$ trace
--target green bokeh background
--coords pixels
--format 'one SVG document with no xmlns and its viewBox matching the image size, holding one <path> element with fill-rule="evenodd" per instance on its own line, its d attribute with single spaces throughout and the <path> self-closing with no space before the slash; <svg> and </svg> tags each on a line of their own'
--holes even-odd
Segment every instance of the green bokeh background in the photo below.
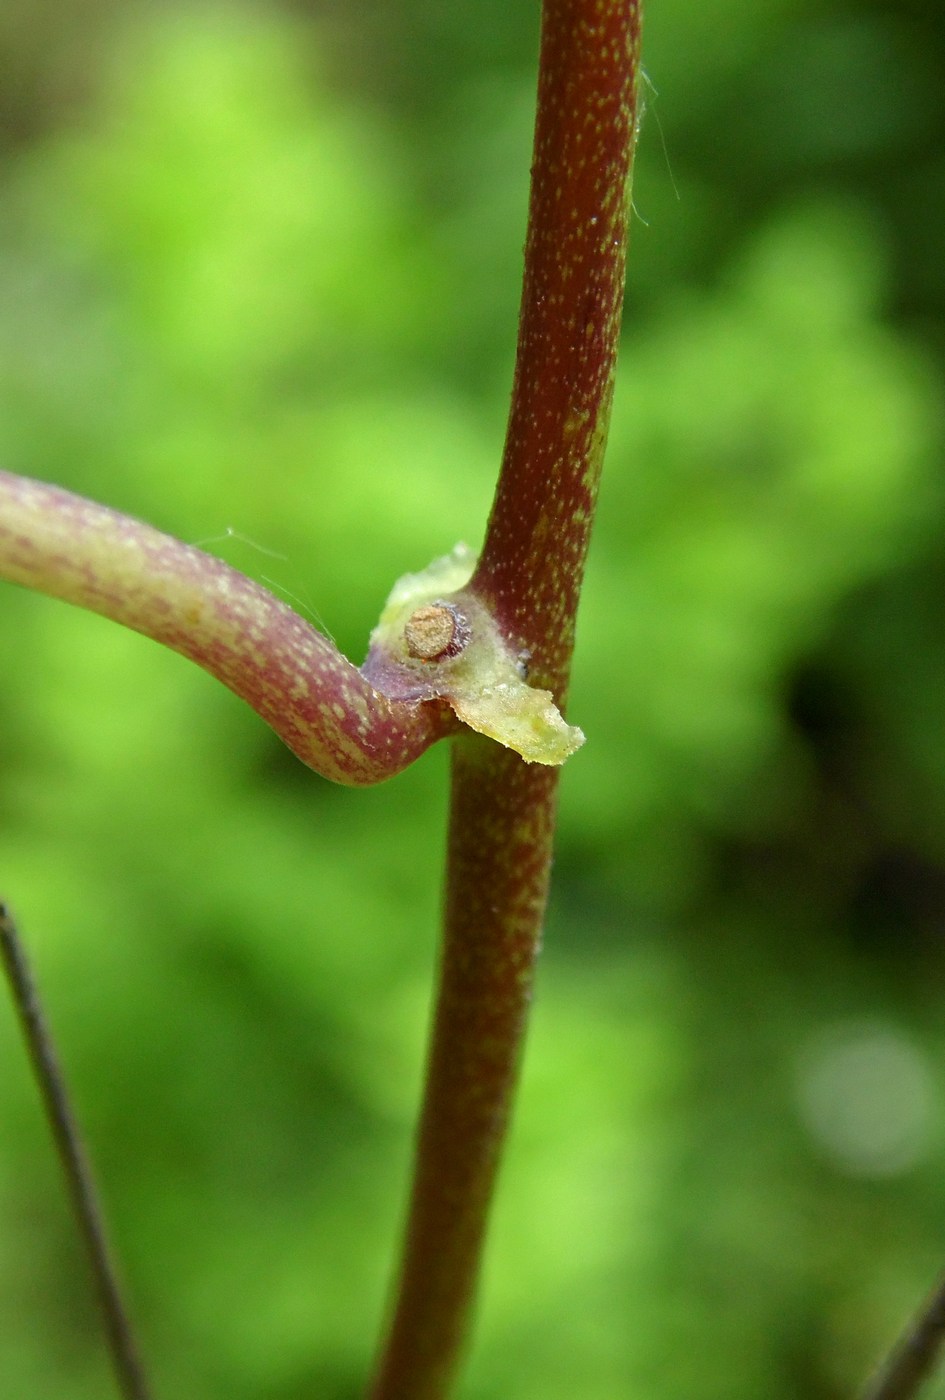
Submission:
<svg viewBox="0 0 945 1400">
<path fill-rule="evenodd" d="M 945 18 L 939 5 L 831 0 L 653 0 L 645 36 L 649 89 L 636 179 L 629 301 L 612 436 L 580 627 L 571 712 L 590 739 L 564 771 L 559 854 L 523 1090 L 498 1203 L 462 1400 L 840 1400 L 854 1389 L 945 1261 L 945 591 L 942 368 L 945 355 Z M 10 0 L 0 19 L 0 462 L 135 513 L 268 582 L 359 658 L 391 582 L 463 540 L 479 544 L 501 447 L 514 347 L 537 40 L 538 5 L 385 0 L 250 7 Z M 376 791 L 338 790 L 302 769 L 245 707 L 190 664 L 112 625 L 8 586 L 0 587 L 0 887 L 27 935 L 106 1196 L 161 1396 L 203 1400 L 345 1400 L 363 1393 L 400 1226 L 435 955 L 447 766 L 443 748 Z M 99 1400 L 110 1388 L 84 1271 L 11 1012 L 0 1007 L 0 1394 L 20 1400 Z"/>
</svg>

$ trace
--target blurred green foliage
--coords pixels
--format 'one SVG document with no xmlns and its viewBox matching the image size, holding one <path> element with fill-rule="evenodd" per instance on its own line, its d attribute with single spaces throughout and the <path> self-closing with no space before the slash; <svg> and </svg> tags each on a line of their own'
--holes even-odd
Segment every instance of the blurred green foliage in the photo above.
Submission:
<svg viewBox="0 0 945 1400">
<path fill-rule="evenodd" d="M 612 438 L 582 616 L 571 712 L 591 737 L 564 773 L 557 879 L 520 1106 L 497 1211 L 464 1400 L 826 1400 L 850 1394 L 945 1260 L 945 594 L 942 390 L 945 21 L 934 6 L 668 0 L 648 17 L 649 94 L 636 185 L 628 316 Z M 512 360 L 533 98 L 537 7 L 395 3 L 295 8 L 115 8 L 8 6 L 0 26 L 5 85 L 0 180 L 0 456 L 5 467 L 66 484 L 213 550 L 291 599 L 358 657 L 392 579 L 482 531 L 501 446 Z M 380 790 L 339 791 L 301 769 L 251 713 L 192 666 L 109 624 L 5 586 L 0 593 L 0 885 L 27 933 L 132 1282 L 161 1395 L 200 1400 L 340 1400 L 360 1394 L 382 1314 L 403 1201 L 435 950 L 447 774 L 443 750 Z M 99 1400 L 109 1385 L 83 1269 L 11 1013 L 0 1020 L 0 1392 L 22 1399 Z"/>
</svg>

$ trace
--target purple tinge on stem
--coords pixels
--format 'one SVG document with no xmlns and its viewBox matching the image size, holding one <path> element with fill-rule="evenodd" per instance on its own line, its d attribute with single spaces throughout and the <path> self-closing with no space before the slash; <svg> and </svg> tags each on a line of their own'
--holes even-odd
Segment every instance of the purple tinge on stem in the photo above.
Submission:
<svg viewBox="0 0 945 1400">
<path fill-rule="evenodd" d="M 155 639 L 199 664 L 251 705 L 303 762 L 330 780 L 350 785 L 374 784 L 398 773 L 457 723 L 444 703 L 396 700 L 380 692 L 323 635 L 268 591 L 218 559 L 134 519 L 50 485 L 0 471 L 0 577 L 92 610 Z"/>
</svg>

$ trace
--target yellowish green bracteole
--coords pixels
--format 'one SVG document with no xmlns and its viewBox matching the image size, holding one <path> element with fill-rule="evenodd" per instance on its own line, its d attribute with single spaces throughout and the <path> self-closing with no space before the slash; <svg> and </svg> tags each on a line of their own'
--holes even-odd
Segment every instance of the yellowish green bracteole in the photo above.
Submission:
<svg viewBox="0 0 945 1400">
<path fill-rule="evenodd" d="M 488 609 L 465 585 L 476 561 L 461 547 L 422 573 L 405 577 L 396 584 L 373 637 L 368 661 L 359 670 L 328 639 L 267 590 L 213 556 L 138 521 L 51 485 L 0 471 L 0 578 L 55 596 L 118 621 L 192 659 L 249 703 L 304 763 L 331 780 L 350 785 L 368 785 L 395 775 L 438 739 L 458 729 L 460 721 L 510 747 L 532 763 L 559 764 L 584 740 L 579 730 L 566 726 L 547 693 L 530 688 L 524 678 L 526 659 L 510 654 Z"/>
<path fill-rule="evenodd" d="M 460 544 L 448 555 L 438 559 L 422 572 L 405 575 L 395 584 L 371 640 L 371 647 L 363 672 L 380 689 L 391 696 L 446 700 L 458 718 L 471 728 L 515 751 L 528 762 L 558 766 L 585 741 L 581 730 L 566 723 L 549 692 L 527 685 L 529 655 L 515 652 L 506 644 L 491 613 L 468 584 L 477 560 L 467 546 Z"/>
</svg>

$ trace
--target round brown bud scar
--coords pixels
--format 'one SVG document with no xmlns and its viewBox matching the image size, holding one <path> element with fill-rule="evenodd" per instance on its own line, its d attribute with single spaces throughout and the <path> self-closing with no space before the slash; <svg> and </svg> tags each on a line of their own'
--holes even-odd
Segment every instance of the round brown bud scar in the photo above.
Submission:
<svg viewBox="0 0 945 1400">
<path fill-rule="evenodd" d="M 415 610 L 405 625 L 405 637 L 409 654 L 420 660 L 434 660 L 450 650 L 456 628 L 456 620 L 450 608 L 441 604 L 424 605 Z"/>
</svg>

